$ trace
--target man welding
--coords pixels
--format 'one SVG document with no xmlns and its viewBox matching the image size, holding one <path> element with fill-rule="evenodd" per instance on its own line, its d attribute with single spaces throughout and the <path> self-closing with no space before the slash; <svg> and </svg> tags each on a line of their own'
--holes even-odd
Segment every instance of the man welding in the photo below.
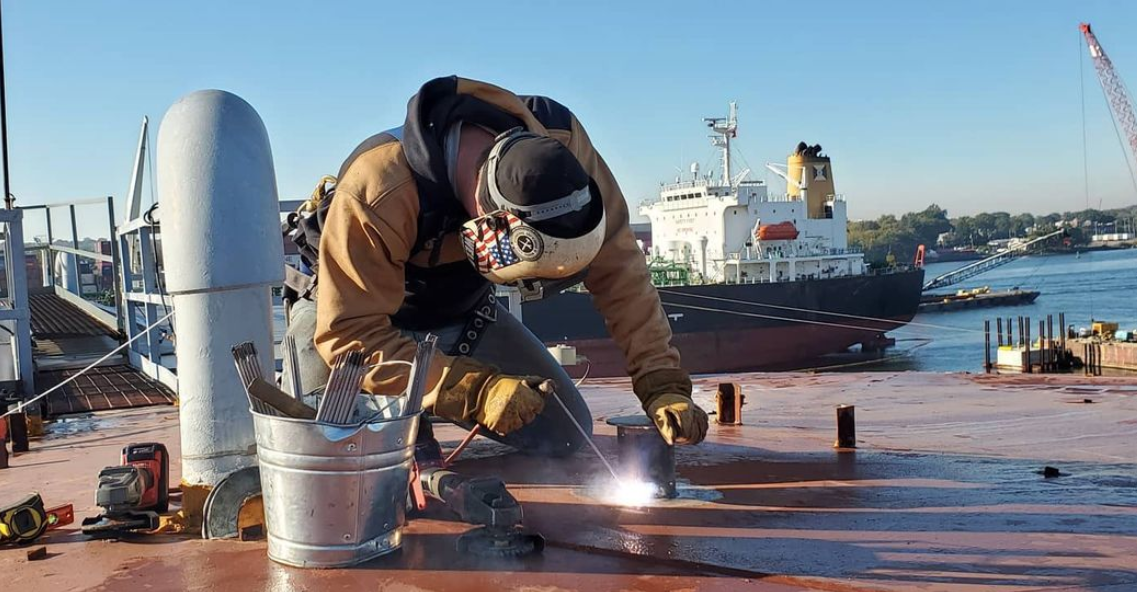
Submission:
<svg viewBox="0 0 1137 592">
<path fill-rule="evenodd" d="M 479 424 L 495 439 L 527 453 L 555 456 L 571 454 L 584 439 L 560 405 L 547 399 L 546 379 L 583 429 L 591 434 L 592 415 L 573 382 L 538 339 L 494 299 L 494 284 L 516 286 L 525 297 L 550 297 L 582 280 L 625 357 L 636 395 L 667 443 L 696 444 L 705 437 L 708 416 L 691 399 L 692 384 L 670 342 L 672 334 L 643 256 L 629 227 L 627 206 L 615 179 L 572 112 L 547 97 L 518 95 L 486 83 L 454 77 L 429 80 L 409 102 L 405 125 L 365 139 L 342 164 L 332 199 L 322 199 L 317 212 L 300 221 L 299 243 L 306 262 L 315 264 L 315 286 L 301 286 L 302 297 L 290 307 L 289 329 L 308 356 L 301 364 L 302 387 L 308 391 L 326 382 L 328 364 L 343 352 L 360 348 L 383 360 L 411 360 L 418 341 L 434 333 L 444 354 L 434 357 L 424 405 L 432 414 L 464 426 Z M 406 367 L 390 365 L 373 368 L 364 378 L 363 389 L 376 394 L 398 394 L 406 387 Z"/>
</svg>

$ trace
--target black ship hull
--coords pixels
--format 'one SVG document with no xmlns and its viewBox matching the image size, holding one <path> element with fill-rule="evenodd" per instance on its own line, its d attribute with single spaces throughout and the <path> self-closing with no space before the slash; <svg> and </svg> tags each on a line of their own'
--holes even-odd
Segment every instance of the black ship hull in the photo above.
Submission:
<svg viewBox="0 0 1137 592">
<path fill-rule="evenodd" d="M 660 296 L 674 333 L 673 344 L 680 350 L 684 368 L 695 374 L 802 368 L 816 361 L 820 356 L 844 351 L 857 344 L 872 346 L 886 342 L 885 333 L 906 324 L 918 311 L 924 275 L 922 268 L 889 273 L 776 283 L 697 285 L 659 288 Z M 523 322 L 547 345 L 565 344 L 576 347 L 578 356 L 587 357 L 588 363 L 568 370 L 578 376 L 587 368 L 589 377 L 625 376 L 624 355 L 608 336 L 603 320 L 587 294 L 568 292 L 523 305 Z"/>
</svg>

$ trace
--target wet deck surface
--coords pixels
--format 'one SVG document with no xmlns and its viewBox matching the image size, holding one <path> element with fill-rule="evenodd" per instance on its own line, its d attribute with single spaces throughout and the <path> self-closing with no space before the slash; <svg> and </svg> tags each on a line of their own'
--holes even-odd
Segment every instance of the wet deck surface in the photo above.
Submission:
<svg viewBox="0 0 1137 592">
<path fill-rule="evenodd" d="M 59 530 L 40 540 L 52 555 L 46 560 L 27 564 L 22 550 L 0 549 L 0 563 L 8 575 L 5 588 L 47 590 L 177 590 L 200 589 L 277 590 L 679 590 L 1098 590 L 1106 592 L 1137 590 L 1137 461 L 1137 380 L 1070 377 L 981 377 L 912 373 L 815 375 L 771 374 L 697 381 L 701 400 L 708 402 L 718 380 L 741 382 L 747 398 L 743 427 L 713 426 L 707 444 L 677 451 L 681 499 L 639 509 L 616 508 L 598 501 L 591 488 L 606 481 L 601 463 L 584 452 L 564 461 L 524 457 L 486 440 L 476 440 L 457 466 L 463 472 L 501 475 L 525 506 L 528 525 L 542 532 L 551 544 L 542 557 L 494 563 L 456 555 L 454 538 L 467 527 L 440 513 L 411 522 L 401 553 L 348 570 L 306 571 L 276 565 L 265 557 L 265 543 L 218 543 L 173 536 L 147 536 L 120 542 L 87 542 L 74 530 Z M 164 440 L 177 455 L 177 411 L 171 407 L 102 413 L 53 425 L 51 434 L 0 474 L 0 493 L 11 498 L 36 484 L 48 504 L 75 502 L 77 518 L 95 514 L 93 491 L 98 468 L 115 463 L 120 447 L 129 441 Z M 596 417 L 597 445 L 615 459 L 615 436 L 603 418 L 639 411 L 625 381 L 590 381 L 584 390 Z M 833 451 L 835 404 L 857 405 L 858 451 Z M 452 446 L 463 434 L 448 427 L 437 435 Z M 1056 466 L 1065 476 L 1048 479 L 1037 473 L 1045 466 Z"/>
</svg>

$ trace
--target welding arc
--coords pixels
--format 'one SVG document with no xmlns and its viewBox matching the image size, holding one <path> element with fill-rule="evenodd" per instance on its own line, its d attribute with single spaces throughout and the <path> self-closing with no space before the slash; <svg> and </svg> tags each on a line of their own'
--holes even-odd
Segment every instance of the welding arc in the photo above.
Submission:
<svg viewBox="0 0 1137 592">
<path fill-rule="evenodd" d="M 577 420 L 564 403 L 555 390 L 551 390 L 551 394 L 553 398 L 559 405 L 573 424 L 579 431 L 584 439 L 593 450 L 618 484 L 622 485 L 622 481 L 614 469 L 598 448 L 592 439 Z"/>
</svg>

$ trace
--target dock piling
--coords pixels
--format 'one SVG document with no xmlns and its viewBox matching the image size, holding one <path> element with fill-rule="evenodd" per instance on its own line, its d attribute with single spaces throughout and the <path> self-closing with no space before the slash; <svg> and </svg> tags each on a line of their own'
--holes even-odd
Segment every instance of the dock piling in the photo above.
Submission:
<svg viewBox="0 0 1137 592">
<path fill-rule="evenodd" d="M 1024 328 L 1021 332 L 1020 338 L 1023 342 L 1025 355 L 1024 368 L 1026 373 L 1033 373 L 1031 361 L 1030 322 L 1029 316 L 1024 318 L 1020 317 L 1020 321 Z"/>
<path fill-rule="evenodd" d="M 1001 317 L 997 317 L 996 321 L 997 335 L 997 343 L 999 347 L 1003 347 L 1003 320 Z"/>
<path fill-rule="evenodd" d="M 984 369 L 986 373 L 990 373 L 992 368 L 990 349 L 990 320 L 984 320 Z M 999 338 L 1001 343 L 1001 335 L 1000 333 Z"/>
</svg>

